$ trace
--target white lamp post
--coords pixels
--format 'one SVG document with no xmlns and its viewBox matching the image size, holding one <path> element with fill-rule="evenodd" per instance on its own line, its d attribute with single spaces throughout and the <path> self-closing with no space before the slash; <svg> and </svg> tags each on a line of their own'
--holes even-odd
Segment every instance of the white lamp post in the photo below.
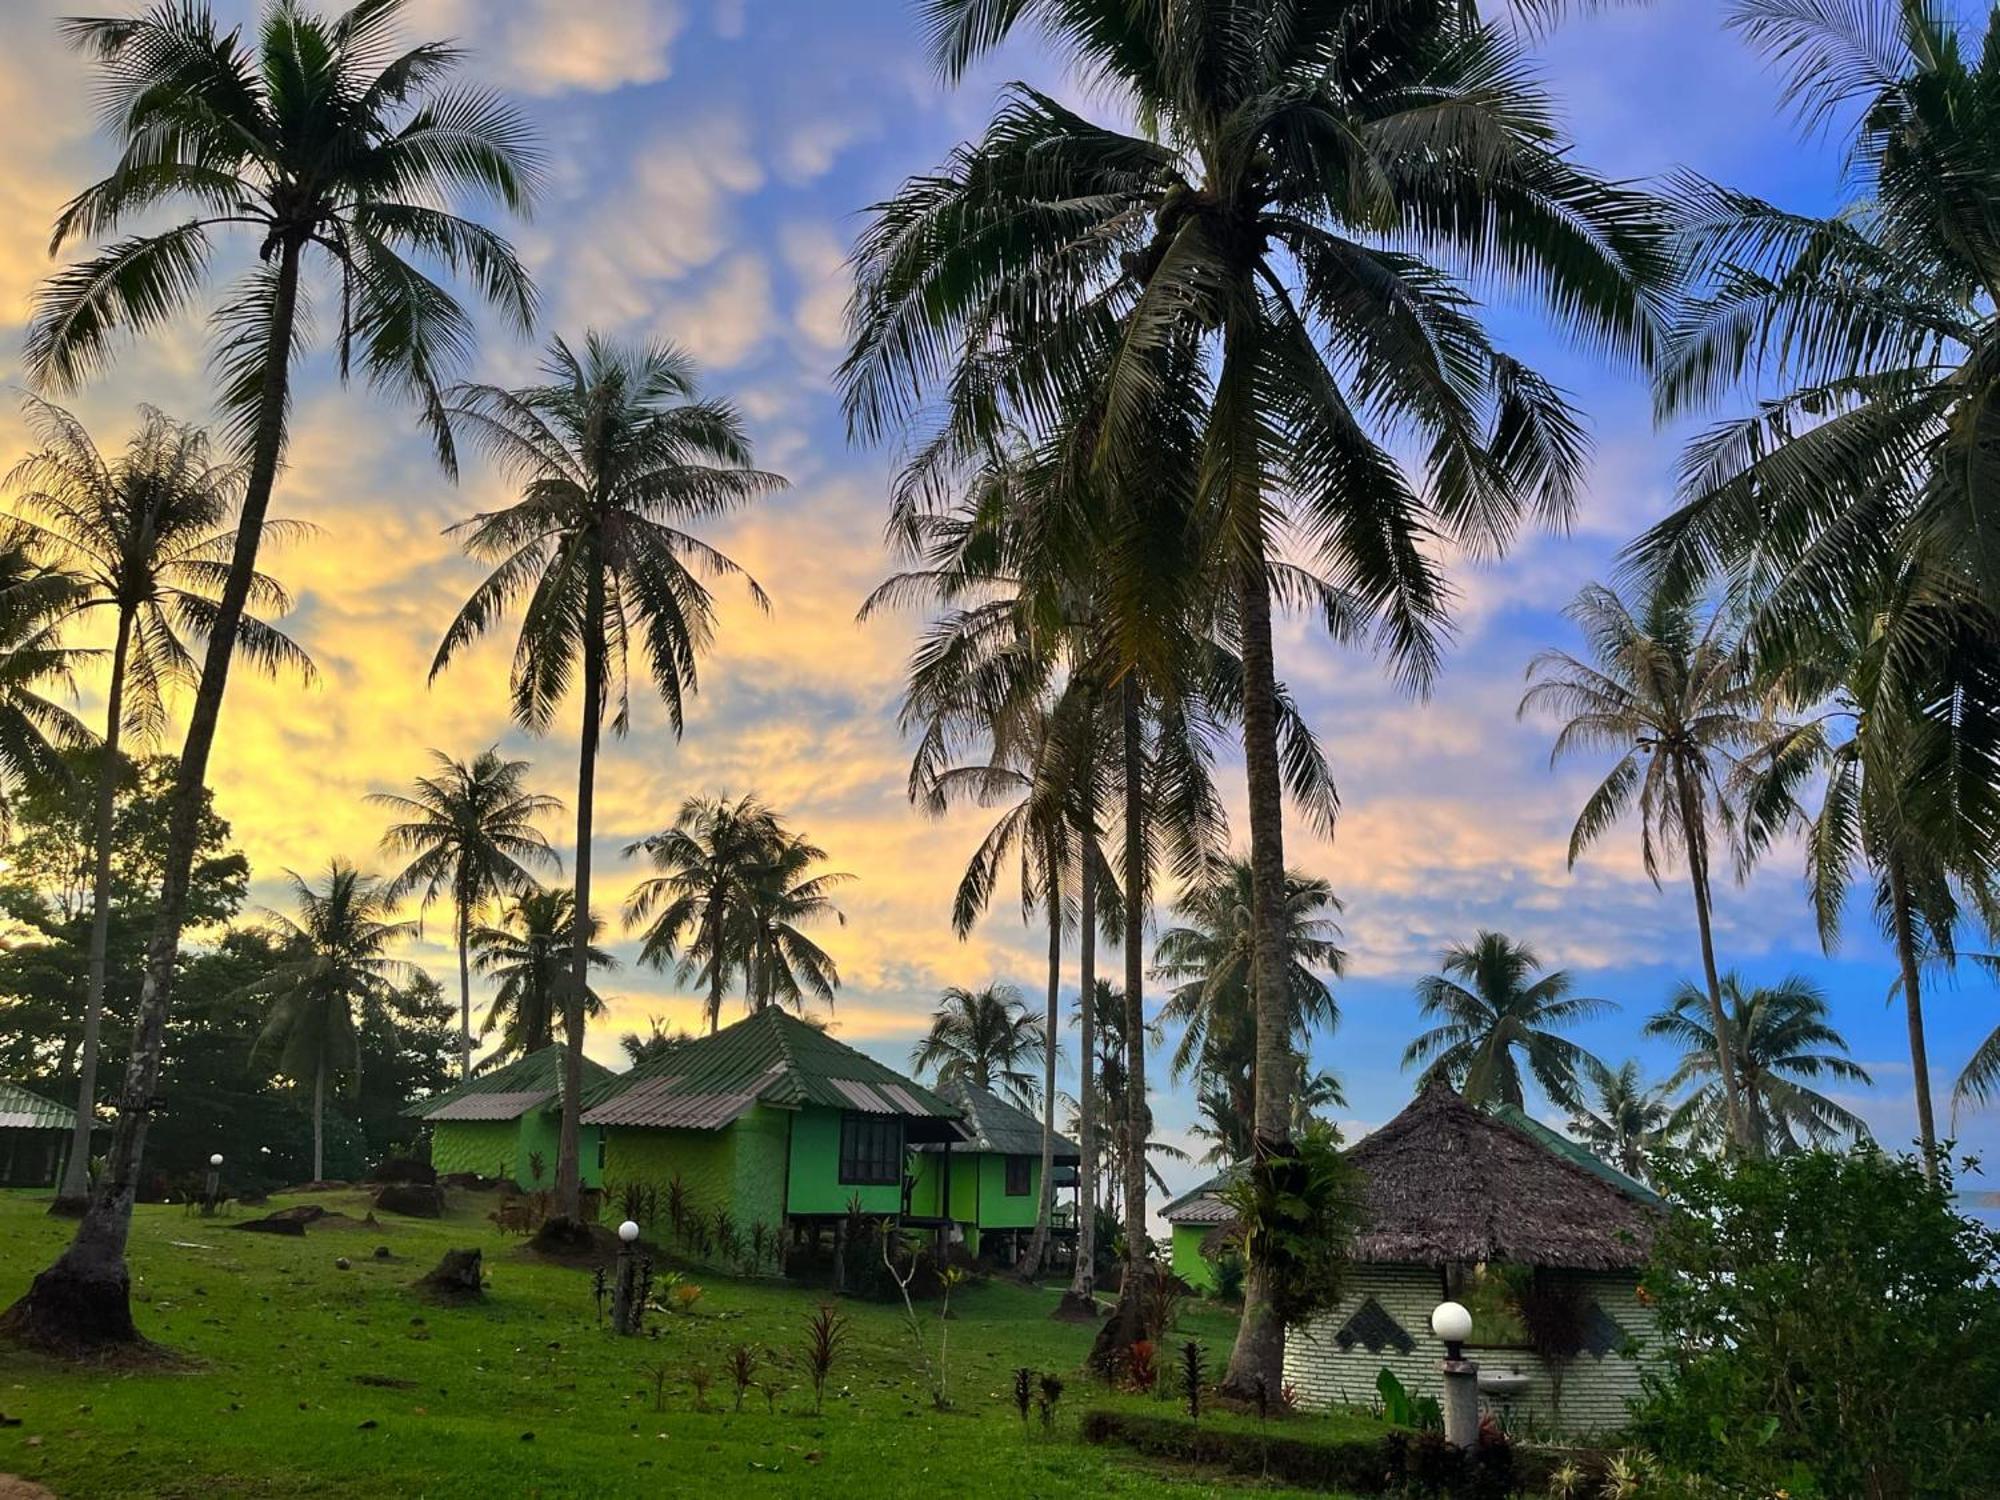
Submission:
<svg viewBox="0 0 2000 1500">
<path fill-rule="evenodd" d="M 205 1199 L 202 1211 L 204 1216 L 211 1216 L 217 1211 L 220 1189 L 220 1169 L 223 1163 L 223 1156 L 219 1153 L 213 1153 L 209 1159 L 209 1167 L 205 1184 Z"/>
<path fill-rule="evenodd" d="M 635 1221 L 627 1220 L 620 1224 L 617 1232 L 619 1239 L 628 1246 L 636 1241 L 641 1230 Z"/>
<path fill-rule="evenodd" d="M 639 1333 L 643 1311 L 638 1305 L 638 1258 L 635 1252 L 635 1246 L 640 1234 L 640 1225 L 629 1219 L 620 1224 L 617 1230 L 620 1247 L 617 1259 L 612 1297 L 612 1325 L 614 1333 L 626 1335 Z"/>
<path fill-rule="evenodd" d="M 1464 1345 L 1471 1335 L 1473 1322 L 1469 1309 L 1454 1301 L 1445 1301 L 1435 1308 L 1431 1317 L 1432 1332 L 1445 1344 L 1445 1355 L 1440 1367 L 1443 1387 L 1442 1408 L 1447 1441 L 1462 1449 L 1470 1449 L 1477 1444 L 1479 1425 L 1477 1363 L 1464 1357 Z"/>
</svg>

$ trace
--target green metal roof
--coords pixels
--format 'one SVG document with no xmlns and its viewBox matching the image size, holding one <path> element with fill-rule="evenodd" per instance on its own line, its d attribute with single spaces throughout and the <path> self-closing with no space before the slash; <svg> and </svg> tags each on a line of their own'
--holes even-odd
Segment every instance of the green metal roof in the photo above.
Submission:
<svg viewBox="0 0 2000 1500">
<path fill-rule="evenodd" d="M 479 1075 L 453 1089 L 415 1102 L 404 1112 L 408 1116 L 433 1121 L 514 1119 L 560 1098 L 566 1048 L 558 1042 L 505 1066 Z M 618 1076 L 586 1056 L 582 1059 L 585 1099 L 593 1087 Z"/>
<path fill-rule="evenodd" d="M 1505 1103 L 1487 1106 L 1488 1113 L 1529 1136 L 1548 1149 L 1642 1202 L 1655 1207 L 1665 1207 L 1665 1200 L 1652 1189 L 1602 1160 L 1586 1147 L 1535 1119 L 1519 1108 Z"/>
<path fill-rule="evenodd" d="M 1233 1217 L 1233 1212 L 1222 1205 L 1215 1195 L 1242 1176 L 1248 1168 L 1248 1163 L 1235 1163 L 1169 1202 L 1160 1212 L 1162 1218 L 1170 1223 L 1200 1224 L 1221 1222 Z"/>
<path fill-rule="evenodd" d="M 777 1008 L 766 1008 L 712 1035 L 685 1043 L 638 1067 L 604 1081 L 585 1094 L 585 1123 L 670 1128 L 722 1129 L 758 1103 L 793 1109 L 809 1105 L 902 1117 L 911 1121 L 956 1122 L 960 1112 L 944 1099 L 821 1030 Z M 911 1139 L 962 1139 L 964 1133 L 955 1126 L 912 1133 Z"/>
<path fill-rule="evenodd" d="M 9 1082 L 0 1081 L 0 1129 L 47 1129 L 68 1130 L 74 1127 L 75 1115 L 72 1109 L 45 1099 Z"/>
<path fill-rule="evenodd" d="M 937 1093 L 963 1113 L 962 1125 L 971 1139 L 965 1144 L 973 1151 L 1001 1154 L 1038 1156 L 1042 1147 L 1042 1122 L 1029 1111 L 967 1081 L 956 1078 L 940 1084 Z M 1054 1157 L 1057 1162 L 1080 1162 L 1080 1150 L 1076 1143 L 1058 1133 L 1054 1142 Z"/>
</svg>

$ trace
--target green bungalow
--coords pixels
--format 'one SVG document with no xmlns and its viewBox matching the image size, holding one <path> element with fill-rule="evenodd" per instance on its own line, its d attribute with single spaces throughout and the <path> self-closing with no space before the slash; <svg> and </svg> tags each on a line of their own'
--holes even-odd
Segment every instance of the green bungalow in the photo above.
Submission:
<svg viewBox="0 0 2000 1500">
<path fill-rule="evenodd" d="M 526 1189 L 553 1183 L 558 1148 L 564 1046 L 555 1044 L 412 1106 L 406 1113 L 430 1126 L 432 1165 L 439 1175 L 466 1174 L 509 1179 Z M 582 1182 L 591 1188 L 602 1184 L 603 1151 L 598 1132 L 586 1126 L 580 1143 L 579 1160 Z M 585 1093 L 617 1075 L 586 1057 L 583 1061 Z M 534 1169 L 538 1157 L 543 1169 L 538 1175 Z"/>
<path fill-rule="evenodd" d="M 0 1081 L 0 1187 L 48 1188 L 58 1185 L 75 1119 L 74 1110 L 44 1099 L 12 1083 Z"/>
<path fill-rule="evenodd" d="M 853 1200 L 867 1216 L 897 1215 L 923 1227 L 942 1227 L 913 1212 L 906 1162 L 913 1147 L 964 1141 L 956 1107 L 913 1081 L 782 1010 L 769 1008 L 600 1083 L 585 1096 L 583 1123 L 604 1133 L 604 1180 L 610 1184 L 645 1183 L 661 1191 L 678 1178 L 690 1213 L 706 1216 L 723 1209 L 745 1235 L 762 1226 L 778 1244 L 810 1238 L 843 1222 Z"/>
<path fill-rule="evenodd" d="M 1199 1292 L 1212 1294 L 1218 1287 L 1217 1263 L 1222 1252 L 1222 1241 L 1235 1216 L 1219 1195 L 1243 1170 L 1239 1164 L 1225 1169 L 1167 1204 L 1161 1212 L 1170 1229 L 1171 1269 L 1175 1275 Z"/>
<path fill-rule="evenodd" d="M 1038 1217 L 1041 1169 L 1042 1125 L 1033 1114 L 967 1082 L 956 1080 L 941 1085 L 936 1092 L 960 1112 L 968 1141 L 919 1146 L 913 1154 L 910 1211 L 912 1217 L 950 1221 L 962 1231 L 966 1248 L 975 1255 L 990 1251 L 1012 1262 Z M 1075 1143 L 1058 1135 L 1054 1146 L 1055 1187 L 1075 1186 L 1080 1153 Z M 1074 1243 L 1074 1225 L 1057 1230 L 1061 1242 Z"/>
</svg>

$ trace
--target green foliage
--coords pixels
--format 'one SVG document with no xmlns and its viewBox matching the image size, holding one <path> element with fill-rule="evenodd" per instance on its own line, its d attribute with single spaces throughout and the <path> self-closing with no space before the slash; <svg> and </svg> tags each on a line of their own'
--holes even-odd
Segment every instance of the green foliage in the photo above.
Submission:
<svg viewBox="0 0 2000 1500">
<path fill-rule="evenodd" d="M 1957 1496 L 2000 1470 L 2000 1237 L 1955 1212 L 1948 1165 L 1933 1184 L 1914 1161 L 1866 1148 L 1850 1154 L 1811 1152 L 1729 1166 L 1704 1160 L 1673 1164 L 1662 1175 L 1678 1211 L 1664 1229 L 1646 1280 L 1668 1346 L 1684 1351 L 1674 1367 L 1651 1381 L 1636 1429 L 1666 1463 L 1760 1495 L 1782 1489 L 1796 1496 Z"/>
<path fill-rule="evenodd" d="M 1443 1430 L 1442 1410 L 1437 1398 L 1429 1395 L 1414 1398 L 1391 1369 L 1383 1365 L 1376 1378 L 1376 1387 L 1384 1420 L 1393 1426 L 1427 1432 Z"/>
<path fill-rule="evenodd" d="M 1271 1153 L 1217 1195 L 1235 1214 L 1245 1262 L 1266 1271 L 1273 1306 L 1286 1323 L 1297 1323 L 1336 1304 L 1344 1287 L 1353 1239 L 1360 1225 L 1362 1206 L 1358 1176 L 1339 1150 L 1337 1134 L 1330 1125 L 1312 1121 L 1286 1154 Z"/>
</svg>

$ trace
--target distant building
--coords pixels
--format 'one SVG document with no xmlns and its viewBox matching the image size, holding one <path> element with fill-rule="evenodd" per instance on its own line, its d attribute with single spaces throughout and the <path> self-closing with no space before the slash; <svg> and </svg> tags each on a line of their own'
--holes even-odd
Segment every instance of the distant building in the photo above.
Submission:
<svg viewBox="0 0 2000 1500">
<path fill-rule="evenodd" d="M 1167 1204 L 1161 1214 L 1170 1227 L 1170 1262 L 1173 1273 L 1199 1292 L 1214 1293 L 1218 1283 L 1218 1267 L 1225 1255 L 1234 1253 L 1224 1244 L 1236 1216 L 1222 1200 L 1219 1193 L 1244 1172 L 1241 1164 L 1228 1167 Z"/>
<path fill-rule="evenodd" d="M 937 1094 L 959 1110 L 966 1142 L 919 1145 L 913 1160 L 909 1213 L 915 1218 L 947 1220 L 957 1227 L 969 1252 L 1012 1264 L 1026 1246 L 1040 1211 L 1042 1122 L 1028 1111 L 968 1082 L 955 1081 L 939 1085 Z M 1060 1135 L 1055 1138 L 1053 1188 L 1075 1188 L 1081 1152 L 1074 1142 Z M 1059 1249 L 1073 1246 L 1076 1235 L 1072 1214 L 1051 1228 Z"/>
<path fill-rule="evenodd" d="M 559 1144 L 564 1045 L 557 1043 L 411 1106 L 405 1114 L 429 1125 L 431 1137 L 431 1164 L 439 1174 L 468 1174 L 510 1180 L 527 1189 L 553 1185 Z M 585 1186 L 599 1186 L 602 1180 L 602 1150 L 597 1130 L 585 1127 L 578 1147 L 581 1179 Z M 585 1092 L 617 1076 L 587 1057 L 582 1060 Z"/>
<path fill-rule="evenodd" d="M 11 1083 L 0 1081 L 0 1187 L 52 1188 L 59 1183 L 75 1121 L 74 1109 L 52 1102 Z"/>
</svg>

